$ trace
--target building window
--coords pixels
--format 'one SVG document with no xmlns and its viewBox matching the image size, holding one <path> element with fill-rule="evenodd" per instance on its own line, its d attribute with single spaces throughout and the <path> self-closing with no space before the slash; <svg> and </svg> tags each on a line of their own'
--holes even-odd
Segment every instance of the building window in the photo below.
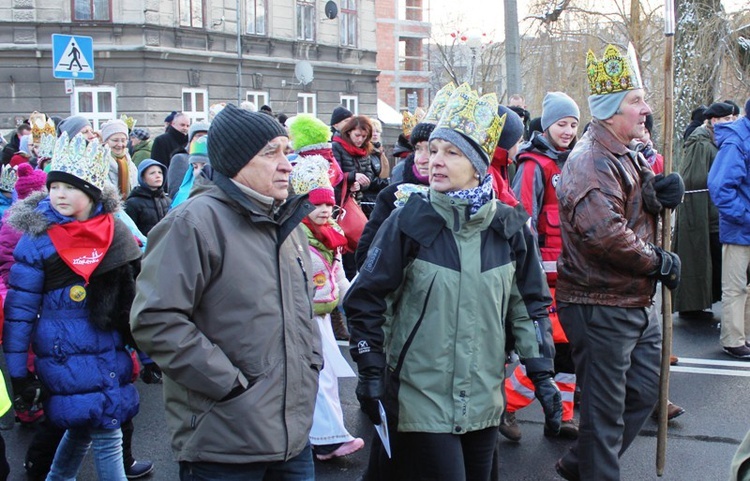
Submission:
<svg viewBox="0 0 750 481">
<path fill-rule="evenodd" d="M 266 35 L 266 0 L 247 0 L 247 29 L 246 33 L 258 35 Z"/>
<path fill-rule="evenodd" d="M 357 21 L 356 0 L 342 0 L 340 4 L 341 8 L 340 19 L 341 17 L 340 28 L 340 37 L 341 45 L 346 46 L 351 46 L 356 47 L 357 43 Z"/>
<path fill-rule="evenodd" d="M 208 116 L 208 95 L 206 89 L 192 89 L 184 88 L 182 91 L 182 112 L 190 118 L 191 123 L 199 121 L 207 122 Z"/>
<path fill-rule="evenodd" d="M 253 103 L 258 111 L 262 105 L 270 105 L 269 100 L 269 96 L 267 92 L 257 91 L 246 91 L 246 100 Z"/>
<path fill-rule="evenodd" d="M 204 10 L 203 0 L 180 0 L 180 25 L 189 27 L 202 28 L 204 27 Z"/>
<path fill-rule="evenodd" d="M 99 130 L 101 124 L 109 120 L 116 118 L 117 114 L 116 107 L 116 89 L 113 87 L 76 87 L 74 90 L 74 115 L 80 115 L 88 119 L 92 124 L 94 130 Z"/>
<path fill-rule="evenodd" d="M 425 51 L 423 48 L 423 38 L 417 38 L 401 37 L 399 40 L 399 71 L 423 71 L 423 52 Z"/>
<path fill-rule="evenodd" d="M 340 95 L 340 103 L 355 115 L 358 115 L 358 96 L 350 95 Z"/>
<path fill-rule="evenodd" d="M 316 94 L 306 93 L 298 93 L 297 109 L 297 113 L 300 114 L 304 113 L 313 115 L 317 115 L 316 106 L 317 108 Z"/>
<path fill-rule="evenodd" d="M 315 3 L 311 0 L 297 0 L 296 8 L 297 26 L 297 40 L 315 41 Z"/>
<path fill-rule="evenodd" d="M 110 0 L 72 0 L 73 21 L 111 21 L 111 7 Z"/>
<path fill-rule="evenodd" d="M 423 0 L 404 0 L 399 3 L 399 20 L 419 21 L 419 22 L 423 21 Z"/>
</svg>

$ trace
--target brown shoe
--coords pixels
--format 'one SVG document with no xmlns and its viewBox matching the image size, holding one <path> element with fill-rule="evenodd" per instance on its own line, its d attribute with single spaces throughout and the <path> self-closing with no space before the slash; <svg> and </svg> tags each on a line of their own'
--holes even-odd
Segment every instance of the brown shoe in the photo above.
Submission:
<svg viewBox="0 0 750 481">
<path fill-rule="evenodd" d="M 336 340 L 348 341 L 350 337 L 347 327 L 342 315 L 341 311 L 339 309 L 335 309 L 330 313 L 332 327 L 334 334 Z"/>
<path fill-rule="evenodd" d="M 668 400 L 667 415 L 668 422 L 680 416 L 686 412 L 685 409 L 675 404 Z M 651 418 L 658 421 L 659 409 L 658 403 L 652 413 Z"/>
<path fill-rule="evenodd" d="M 674 355 L 670 355 L 670 365 L 673 366 L 678 364 L 679 360 L 679 358 L 678 357 Z"/>
<path fill-rule="evenodd" d="M 512 441 L 516 442 L 520 442 L 522 437 L 522 433 L 518 424 L 516 418 L 515 412 L 503 412 L 501 423 L 499 427 L 499 431 L 503 436 Z"/>
</svg>

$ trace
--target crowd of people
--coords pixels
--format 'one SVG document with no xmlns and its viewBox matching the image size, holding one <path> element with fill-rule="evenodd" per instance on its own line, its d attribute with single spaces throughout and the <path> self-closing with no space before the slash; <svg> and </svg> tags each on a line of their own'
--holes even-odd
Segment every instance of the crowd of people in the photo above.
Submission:
<svg viewBox="0 0 750 481">
<path fill-rule="evenodd" d="M 36 429 L 24 463 L 29 479 L 74 480 L 90 447 L 99 480 L 135 479 L 154 473 L 154 462 L 133 458 L 132 437 L 140 400 L 133 382 L 162 383 L 167 423 L 181 480 L 313 480 L 315 463 L 348 456 L 364 448 L 363 437 L 372 437 L 363 481 L 496 480 L 498 435 L 519 443 L 523 437 L 515 413 L 538 399 L 544 414 L 544 435 L 571 440 L 571 448 L 553 467 L 564 480 L 619 481 L 619 461 L 657 405 L 662 330 L 654 303 L 659 283 L 675 293 L 675 309 L 683 319 L 713 320 L 712 304 L 722 301 L 720 346 L 731 357 L 750 360 L 750 303 L 746 302 L 750 256 L 750 157 L 750 115 L 728 100 L 697 109 L 676 162 L 678 172 L 664 172 L 664 160 L 654 146 L 653 116 L 634 57 L 609 44 L 600 60 L 592 51 L 586 58 L 589 85 L 588 114 L 565 92 L 546 92 L 540 117 L 532 118 L 520 94 L 501 106 L 495 94 L 480 95 L 467 84 L 443 86 L 425 112 L 407 113 L 391 159 L 387 158 L 380 122 L 338 106 L 326 123 L 311 115 L 274 115 L 269 106 L 214 104 L 205 123 L 175 111 L 166 116 L 163 132 L 155 136 L 126 116 L 103 123 L 97 131 L 84 116 L 58 118 L 35 112 L 13 132 L 3 150 L 0 177 L 0 297 L 3 301 L 0 412 Z M 386 437 L 353 434 L 344 424 L 338 378 L 357 377 L 356 397 L 366 418 Z M 673 246 L 662 245 L 659 226 L 667 209 L 677 209 Z M 336 340 L 348 340 L 356 373 L 342 354 Z M 0 481 L 10 472 L 0 436 Z M 750 470 L 738 452 L 737 479 Z M 670 421 L 686 411 L 669 403 Z"/>
</svg>

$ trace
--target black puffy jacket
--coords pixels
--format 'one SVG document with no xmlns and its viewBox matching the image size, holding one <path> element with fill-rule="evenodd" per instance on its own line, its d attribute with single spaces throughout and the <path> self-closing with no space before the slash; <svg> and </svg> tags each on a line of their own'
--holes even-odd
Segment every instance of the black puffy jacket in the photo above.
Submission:
<svg viewBox="0 0 750 481">
<path fill-rule="evenodd" d="M 125 205 L 125 211 L 132 219 L 143 234 L 147 235 L 150 230 L 162 219 L 166 216 L 171 204 L 171 200 L 164 192 L 161 188 L 154 190 L 138 185 L 132 190 L 127 199 Z"/>
</svg>

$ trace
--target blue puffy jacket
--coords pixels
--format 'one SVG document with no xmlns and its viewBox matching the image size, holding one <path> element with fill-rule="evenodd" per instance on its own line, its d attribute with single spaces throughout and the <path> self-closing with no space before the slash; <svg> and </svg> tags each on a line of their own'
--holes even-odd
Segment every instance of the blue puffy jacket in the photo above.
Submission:
<svg viewBox="0 0 750 481">
<path fill-rule="evenodd" d="M 49 396 L 44 403 L 45 411 L 53 423 L 61 427 L 117 428 L 136 414 L 139 406 L 138 393 L 132 383 L 133 364 L 124 342 L 128 329 L 122 327 L 121 312 L 126 320 L 133 289 L 132 265 L 140 256 L 140 251 L 126 226 L 120 220 L 115 220 L 115 237 L 101 264 L 97 267 L 88 285 L 70 270 L 60 269 L 61 263 L 47 231 L 51 225 L 72 222 L 73 218 L 63 216 L 50 206 L 49 199 L 40 194 L 30 197 L 14 206 L 8 221 L 23 234 L 14 252 L 15 262 L 10 272 L 9 289 L 5 304 L 4 348 L 11 378 L 24 378 L 27 374 L 27 354 L 30 343 L 35 355 L 36 372 Z M 95 205 L 95 216 L 117 209 L 116 191 L 105 187 L 102 204 Z"/>
<path fill-rule="evenodd" d="M 715 140 L 719 150 L 708 175 L 708 186 L 711 198 L 719 211 L 719 223 L 720 241 L 725 244 L 750 245 L 750 119 L 743 117 L 734 122 L 714 125 Z"/>
</svg>

